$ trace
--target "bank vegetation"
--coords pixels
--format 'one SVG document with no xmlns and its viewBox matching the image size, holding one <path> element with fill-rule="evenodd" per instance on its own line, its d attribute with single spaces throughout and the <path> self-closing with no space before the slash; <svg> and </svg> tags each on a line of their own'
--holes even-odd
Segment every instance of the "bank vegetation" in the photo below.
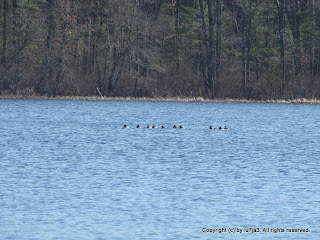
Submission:
<svg viewBox="0 0 320 240">
<path fill-rule="evenodd" d="M 199 101 L 215 101 L 235 99 L 242 101 L 250 100 L 276 102 L 282 99 L 288 102 L 317 102 L 320 96 L 320 0 L 86 0 L 82 1 L 68 0 L 1 0 L 0 5 L 0 95 L 5 96 L 33 96 L 47 98 L 67 98 L 67 96 L 80 96 L 72 98 L 119 99 L 181 99 Z"/>
</svg>

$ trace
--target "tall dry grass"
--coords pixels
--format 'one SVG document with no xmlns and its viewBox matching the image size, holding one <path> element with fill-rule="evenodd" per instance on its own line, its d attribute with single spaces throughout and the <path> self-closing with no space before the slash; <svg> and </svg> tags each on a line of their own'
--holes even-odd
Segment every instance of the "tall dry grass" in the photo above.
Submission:
<svg viewBox="0 0 320 240">
<path fill-rule="evenodd" d="M 299 99 L 293 99 L 285 100 L 281 99 L 275 100 L 258 100 L 236 99 L 207 99 L 200 97 L 183 98 L 179 97 L 157 98 L 150 98 L 144 97 L 140 98 L 130 97 L 110 97 L 88 96 L 58 96 L 54 97 L 35 95 L 7 95 L 3 94 L 5 95 L 0 95 L 0 99 L 28 99 L 65 100 L 90 100 L 119 101 L 139 101 L 162 102 L 213 102 L 236 103 L 269 103 L 292 104 L 320 104 L 320 99 L 307 99 L 303 98 Z"/>
</svg>

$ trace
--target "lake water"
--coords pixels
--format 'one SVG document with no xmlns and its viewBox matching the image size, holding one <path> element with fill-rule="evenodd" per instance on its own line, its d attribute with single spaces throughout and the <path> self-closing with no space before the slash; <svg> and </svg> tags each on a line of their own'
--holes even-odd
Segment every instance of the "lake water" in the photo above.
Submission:
<svg viewBox="0 0 320 240">
<path fill-rule="evenodd" d="M 139 102 L 43 100 L 0 100 L 0 239 L 138 239 L 320 239 L 320 105 L 219 103 Z M 290 229 L 308 229 L 308 233 L 275 232 Z M 146 129 L 147 124 L 170 127 L 167 129 Z M 209 130 L 209 125 L 227 127 L 231 130 Z M 237 230 L 245 231 L 258 228 L 260 232 L 228 233 Z M 222 228 L 222 233 L 208 233 L 206 229 Z M 173 124 L 183 125 L 186 129 L 172 129 Z M 145 128 L 140 129 L 134 128 L 138 123 Z M 131 127 L 123 130 L 124 123 Z"/>
</svg>

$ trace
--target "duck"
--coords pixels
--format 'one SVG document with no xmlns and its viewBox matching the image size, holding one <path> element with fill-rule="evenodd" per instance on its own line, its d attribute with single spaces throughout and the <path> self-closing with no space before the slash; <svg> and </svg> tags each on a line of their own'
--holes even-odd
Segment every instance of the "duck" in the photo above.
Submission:
<svg viewBox="0 0 320 240">
<path fill-rule="evenodd" d="M 229 127 L 225 126 L 224 129 L 227 129 L 225 130 L 231 129 Z"/>
<path fill-rule="evenodd" d="M 177 128 L 177 126 L 175 125 L 173 125 L 173 128 Z"/>
<path fill-rule="evenodd" d="M 153 128 L 149 125 L 147 125 L 147 128 Z"/>
<path fill-rule="evenodd" d="M 184 128 L 181 124 L 179 127 L 180 129 L 184 129 Z"/>
<path fill-rule="evenodd" d="M 139 125 L 137 125 L 137 128 L 143 128 Z"/>
<path fill-rule="evenodd" d="M 224 127 L 223 129 L 220 125 L 219 130 L 224 130 Z"/>
<path fill-rule="evenodd" d="M 162 125 L 163 126 L 160 128 L 164 129 L 168 128 Z"/>
<path fill-rule="evenodd" d="M 152 128 L 159 128 L 157 126 L 153 125 Z"/>
<path fill-rule="evenodd" d="M 123 128 L 129 128 L 129 125 L 128 127 L 125 123 Z"/>
<path fill-rule="evenodd" d="M 214 128 L 211 126 L 210 125 L 209 129 L 217 129 L 215 128 Z"/>
</svg>

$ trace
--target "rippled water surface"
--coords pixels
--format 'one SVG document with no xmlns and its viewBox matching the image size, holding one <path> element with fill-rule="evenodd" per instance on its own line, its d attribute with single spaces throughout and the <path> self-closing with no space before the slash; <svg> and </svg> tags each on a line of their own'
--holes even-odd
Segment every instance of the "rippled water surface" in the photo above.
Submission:
<svg viewBox="0 0 320 240">
<path fill-rule="evenodd" d="M 309 105 L 212 103 L 135 102 L 39 100 L 0 100 L 0 239 L 192 239 L 320 239 L 320 105 Z M 224 228 L 228 231 L 234 228 L 270 228 L 308 228 L 310 233 L 205 233 L 203 228 Z M 170 126 L 168 129 L 146 129 L 147 124 Z M 231 130 L 210 130 L 209 126 L 229 126 Z M 172 124 L 183 125 L 186 129 L 173 129 Z M 141 130 L 134 127 L 138 124 L 143 125 Z M 122 128 L 124 124 L 130 125 L 126 130 Z"/>
</svg>

